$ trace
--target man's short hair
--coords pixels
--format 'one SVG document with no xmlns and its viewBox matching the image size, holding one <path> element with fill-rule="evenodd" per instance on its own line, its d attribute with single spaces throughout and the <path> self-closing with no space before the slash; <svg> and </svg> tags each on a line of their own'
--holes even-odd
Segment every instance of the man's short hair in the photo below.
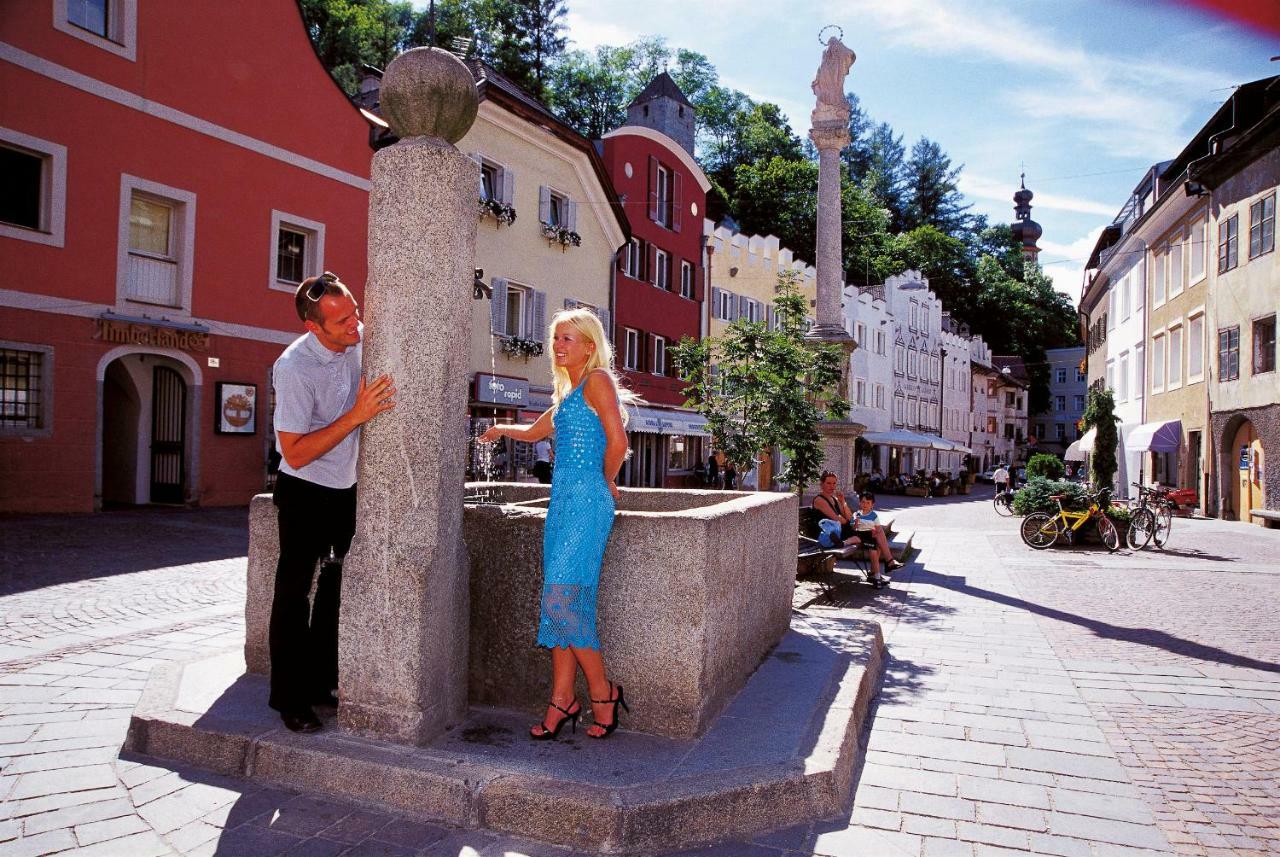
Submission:
<svg viewBox="0 0 1280 857">
<path fill-rule="evenodd" d="M 295 293 L 295 309 L 300 320 L 304 322 L 311 321 L 321 325 L 323 321 L 320 309 L 320 301 L 326 296 L 351 296 L 351 292 L 340 280 L 336 274 L 326 271 L 320 275 L 306 278 L 299 285 Z"/>
<path fill-rule="evenodd" d="M 874 503 L 876 498 L 874 494 L 868 491 L 864 491 L 859 494 L 859 500 L 867 500 Z"/>
</svg>

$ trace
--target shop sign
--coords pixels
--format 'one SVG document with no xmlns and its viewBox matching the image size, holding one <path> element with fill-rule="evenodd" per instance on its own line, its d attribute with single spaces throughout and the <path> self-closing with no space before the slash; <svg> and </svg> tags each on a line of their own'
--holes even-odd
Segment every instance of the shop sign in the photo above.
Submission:
<svg viewBox="0 0 1280 857">
<path fill-rule="evenodd" d="M 478 373 L 476 377 L 476 388 L 475 397 L 477 401 L 515 408 L 528 406 L 529 401 L 529 382 L 522 379 L 503 378 L 492 375 Z"/>
<path fill-rule="evenodd" d="M 104 318 L 95 319 L 94 339 L 111 343 L 141 345 L 172 348 L 194 351 L 207 351 L 209 344 L 209 336 L 208 332 L 168 327 Z"/>
</svg>

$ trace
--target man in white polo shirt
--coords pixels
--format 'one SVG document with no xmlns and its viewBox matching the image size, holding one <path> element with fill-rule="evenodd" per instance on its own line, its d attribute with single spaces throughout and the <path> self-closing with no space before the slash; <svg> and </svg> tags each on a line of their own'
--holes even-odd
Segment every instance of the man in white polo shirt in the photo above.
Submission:
<svg viewBox="0 0 1280 857">
<path fill-rule="evenodd" d="M 286 727 L 296 732 L 314 732 L 322 728 L 312 705 L 336 705 L 337 634 L 342 562 L 354 535 L 356 500 L 356 464 L 361 425 L 394 406 L 392 379 L 386 374 L 367 385 L 362 374 L 362 329 L 358 307 L 348 288 L 331 272 L 303 280 L 295 294 L 295 309 L 308 332 L 289 345 L 273 367 L 275 397 L 274 426 L 282 459 L 273 498 L 278 510 L 280 551 L 269 632 L 271 663 L 270 706 L 279 712 Z M 318 561 L 320 570 L 314 606 L 308 600 Z"/>
</svg>

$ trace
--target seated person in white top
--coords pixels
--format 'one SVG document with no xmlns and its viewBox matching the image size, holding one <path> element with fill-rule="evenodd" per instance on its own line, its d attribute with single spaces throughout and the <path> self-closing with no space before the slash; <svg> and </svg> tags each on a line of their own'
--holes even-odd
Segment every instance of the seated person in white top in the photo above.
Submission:
<svg viewBox="0 0 1280 857">
<path fill-rule="evenodd" d="M 904 565 L 894 558 L 890 550 L 885 532 L 874 509 L 875 498 L 873 494 L 864 491 L 859 496 L 859 512 L 853 516 L 853 525 L 856 533 L 868 545 L 874 544 L 876 551 L 886 564 L 887 570 L 891 571 Z"/>
</svg>

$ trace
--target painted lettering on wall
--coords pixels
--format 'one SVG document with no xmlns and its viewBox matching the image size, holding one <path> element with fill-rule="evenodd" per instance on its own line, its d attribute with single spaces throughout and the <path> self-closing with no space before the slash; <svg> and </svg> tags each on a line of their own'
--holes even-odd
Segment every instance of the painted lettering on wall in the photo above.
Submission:
<svg viewBox="0 0 1280 857">
<path fill-rule="evenodd" d="M 146 345 L 156 347 L 165 347 L 193 351 L 206 351 L 209 346 L 209 333 L 99 318 L 95 320 L 94 339 L 110 343 Z"/>
</svg>

